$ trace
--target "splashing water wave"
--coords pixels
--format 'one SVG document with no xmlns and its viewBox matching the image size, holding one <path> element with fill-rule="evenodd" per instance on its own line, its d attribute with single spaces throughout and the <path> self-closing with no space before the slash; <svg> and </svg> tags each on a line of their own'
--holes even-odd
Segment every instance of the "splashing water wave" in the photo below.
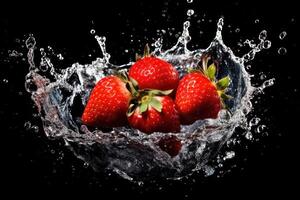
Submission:
<svg viewBox="0 0 300 200">
<path fill-rule="evenodd" d="M 45 134 L 52 139 L 63 139 L 78 158 L 83 160 L 97 171 L 102 170 L 112 171 L 129 180 L 142 180 L 151 179 L 155 176 L 167 178 L 175 178 L 182 177 L 200 169 L 207 170 L 205 164 L 213 157 L 234 132 L 235 128 L 239 126 L 246 127 L 247 123 L 246 115 L 252 110 L 251 100 L 256 91 L 261 92 L 264 88 L 273 84 L 274 80 L 268 80 L 260 87 L 252 87 L 250 76 L 245 70 L 244 63 L 253 59 L 256 53 L 263 49 L 270 47 L 270 41 L 266 40 L 266 31 L 261 32 L 258 44 L 249 43 L 251 51 L 242 57 L 238 57 L 223 43 L 222 36 L 223 19 L 218 20 L 216 36 L 207 49 L 197 49 L 192 51 L 187 48 L 187 44 L 192 40 L 189 34 L 190 21 L 186 21 L 183 26 L 183 31 L 176 44 L 168 50 L 162 50 L 162 38 L 158 39 L 153 45 L 155 49 L 153 54 L 173 64 L 182 76 L 188 69 L 197 67 L 201 57 L 205 54 L 211 55 L 218 64 L 218 78 L 228 75 L 232 78 L 228 94 L 235 97 L 227 102 L 232 113 L 222 110 L 217 119 L 200 120 L 191 125 L 181 127 L 181 132 L 175 134 L 182 142 L 183 147 L 179 155 L 173 158 L 159 148 L 157 144 L 161 137 L 165 136 L 165 133 L 155 133 L 148 135 L 128 127 L 116 128 L 109 130 L 91 130 L 80 122 L 82 110 L 87 101 L 90 92 L 98 80 L 117 71 L 126 71 L 133 63 L 129 63 L 119 66 L 110 63 L 110 55 L 106 50 L 106 38 L 94 35 L 104 56 L 97 59 L 90 64 L 83 65 L 76 63 L 69 67 L 59 71 L 43 51 L 40 65 L 36 66 L 34 62 L 34 52 L 36 44 L 35 38 L 31 35 L 26 42 L 28 50 L 29 73 L 26 75 L 25 88 L 30 93 L 33 100 L 38 109 L 39 115 L 42 121 Z"/>
</svg>

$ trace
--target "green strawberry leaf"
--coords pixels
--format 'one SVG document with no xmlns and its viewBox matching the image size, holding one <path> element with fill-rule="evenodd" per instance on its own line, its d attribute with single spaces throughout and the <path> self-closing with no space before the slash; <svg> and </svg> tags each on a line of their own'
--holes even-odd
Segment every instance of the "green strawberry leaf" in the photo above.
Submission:
<svg viewBox="0 0 300 200">
<path fill-rule="evenodd" d="M 138 90 L 139 90 L 136 80 L 132 79 L 134 78 L 129 77 L 129 78 L 131 80 L 126 82 L 126 87 L 131 93 L 135 98 L 138 94 Z"/>
<path fill-rule="evenodd" d="M 160 101 L 155 98 L 152 98 L 151 102 L 150 100 L 150 105 L 156 110 L 159 112 L 163 111 L 162 110 L 162 105 Z"/>
<path fill-rule="evenodd" d="M 207 75 L 210 80 L 213 81 L 215 77 L 216 71 L 216 67 L 213 62 L 208 68 L 207 71 Z"/>
<path fill-rule="evenodd" d="M 114 74 L 124 82 L 127 82 L 128 80 L 128 76 L 127 72 L 121 71 L 123 72 L 118 71 Z"/>
<path fill-rule="evenodd" d="M 138 90 L 139 89 L 138 86 L 138 82 L 134 79 L 131 77 L 129 77 L 129 79 L 135 89 Z"/>
<path fill-rule="evenodd" d="M 145 113 L 143 112 L 147 111 L 148 107 L 148 103 L 146 102 L 145 102 L 141 104 L 140 107 L 140 113 Z"/>
<path fill-rule="evenodd" d="M 227 76 L 221 79 L 216 83 L 218 90 L 222 90 L 226 89 L 229 85 L 230 84 L 230 80 L 229 76 Z"/>
<path fill-rule="evenodd" d="M 224 93 L 221 93 L 221 98 L 224 100 L 228 100 L 233 98 L 233 97 Z"/>
<path fill-rule="evenodd" d="M 165 91 L 161 90 L 157 90 L 153 89 L 155 90 L 150 90 L 149 93 L 155 96 L 166 96 L 172 93 L 173 90 L 172 89 L 170 90 L 163 90 Z"/>
</svg>

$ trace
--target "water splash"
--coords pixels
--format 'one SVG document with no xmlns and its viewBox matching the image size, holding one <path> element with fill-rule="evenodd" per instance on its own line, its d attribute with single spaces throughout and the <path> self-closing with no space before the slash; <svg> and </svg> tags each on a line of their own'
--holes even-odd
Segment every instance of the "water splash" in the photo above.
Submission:
<svg viewBox="0 0 300 200">
<path fill-rule="evenodd" d="M 235 157 L 235 152 L 233 151 L 228 151 L 227 153 L 226 151 L 225 157 L 224 155 L 223 160 L 233 159 L 231 158 Z"/>
<path fill-rule="evenodd" d="M 281 55 L 285 55 L 287 53 L 287 49 L 284 47 L 280 47 L 278 50 L 278 54 Z"/>
<path fill-rule="evenodd" d="M 187 16 L 191 17 L 194 13 L 194 10 L 193 9 L 189 9 L 187 12 Z"/>
<path fill-rule="evenodd" d="M 281 32 L 279 35 L 279 39 L 282 40 L 287 36 L 287 32 L 285 31 Z"/>
<path fill-rule="evenodd" d="M 179 72 L 181 76 L 187 73 L 187 69 L 197 67 L 203 55 L 209 54 L 218 64 L 218 78 L 228 74 L 232 81 L 228 93 L 235 98 L 227 101 L 231 113 L 222 109 L 217 119 L 200 120 L 191 125 L 181 127 L 181 132 L 175 135 L 182 141 L 182 150 L 176 157 L 172 158 L 155 144 L 167 134 L 161 133 L 155 133 L 147 135 L 128 127 L 116 128 L 110 130 L 90 129 L 81 123 L 80 119 L 83 108 L 87 101 L 90 92 L 98 80 L 117 71 L 126 71 L 133 63 L 127 63 L 119 66 L 110 63 L 110 55 L 106 50 L 106 37 L 95 35 L 95 30 L 91 30 L 102 52 L 103 56 L 95 59 L 92 63 L 83 65 L 76 63 L 71 66 L 59 71 L 55 67 L 43 49 L 40 49 L 41 59 L 39 66 L 34 64 L 34 52 L 36 48 L 36 40 L 31 34 L 26 41 L 28 52 L 29 73 L 25 76 L 25 86 L 38 109 L 39 115 L 42 121 L 45 134 L 52 139 L 63 139 L 67 147 L 71 149 L 77 157 L 97 171 L 107 169 L 114 172 L 131 181 L 137 181 L 150 179 L 154 176 L 177 179 L 202 169 L 208 176 L 214 173 L 214 168 L 205 164 L 212 159 L 223 145 L 229 140 L 237 127 L 245 128 L 246 137 L 252 138 L 251 127 L 258 124 L 259 118 L 253 118 L 248 125 L 246 116 L 252 109 L 251 100 L 254 94 L 261 92 L 274 83 L 274 79 L 267 80 L 259 87 L 252 86 L 250 77 L 245 68 L 245 63 L 254 59 L 255 55 L 262 50 L 270 47 L 271 43 L 267 38 L 267 31 L 262 31 L 259 35 L 259 44 L 249 41 L 245 42 L 251 48 L 250 52 L 241 57 L 235 56 L 230 48 L 225 45 L 222 39 L 222 32 L 224 21 L 221 17 L 217 24 L 216 36 L 212 41 L 208 48 L 191 50 L 186 47 L 191 40 L 189 33 L 190 21 L 185 21 L 183 25 L 183 31 L 176 44 L 169 49 L 163 50 L 163 41 L 160 37 L 153 45 L 155 55 L 171 63 Z M 235 157 L 235 152 L 228 152 L 223 160 Z M 31 123 L 24 126 L 31 126 Z"/>
<path fill-rule="evenodd" d="M 267 31 L 265 30 L 261 31 L 258 38 L 260 42 L 257 44 L 254 43 L 254 41 L 245 40 L 245 44 L 248 44 L 250 48 L 252 48 L 249 52 L 242 57 L 242 59 L 244 62 L 248 62 L 254 59 L 256 54 L 257 53 L 261 51 L 263 49 L 269 49 L 271 46 L 271 41 L 267 40 L 267 32 Z"/>
<path fill-rule="evenodd" d="M 22 57 L 23 55 L 24 54 L 15 50 L 10 51 L 12 50 L 10 50 L 8 51 L 9 57 Z"/>
</svg>

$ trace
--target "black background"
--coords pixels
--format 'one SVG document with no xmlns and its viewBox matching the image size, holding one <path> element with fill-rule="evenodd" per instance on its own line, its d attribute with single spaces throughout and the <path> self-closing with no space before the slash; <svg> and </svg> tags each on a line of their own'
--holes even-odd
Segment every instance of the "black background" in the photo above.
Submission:
<svg viewBox="0 0 300 200">
<path fill-rule="evenodd" d="M 213 196 L 217 195 L 236 196 L 255 196 L 262 193 L 268 196 L 283 194 L 288 198 L 294 191 L 298 175 L 296 162 L 299 158 L 296 137 L 299 132 L 296 128 L 299 117 L 299 88 L 297 71 L 298 65 L 296 51 L 296 3 L 289 2 L 235 1 L 228 2 L 204 1 L 195 0 L 191 5 L 183 1 L 121 1 L 111 0 L 107 2 L 64 4 L 60 2 L 16 4 L 9 4 L 1 6 L 0 31 L 1 65 L 0 81 L 1 93 L 1 162 L 1 181 L 4 186 L 0 190 L 7 191 L 24 191 L 30 195 L 45 190 L 55 193 L 61 191 L 77 194 L 87 192 L 95 192 L 102 195 L 137 197 L 168 196 L 182 198 L 195 198 L 205 194 Z M 256 39 L 261 30 L 266 29 L 272 44 L 271 49 L 261 52 L 251 63 L 250 73 L 255 74 L 254 81 L 258 86 L 263 82 L 258 78 L 260 72 L 264 72 L 268 78 L 276 77 L 275 85 L 265 90 L 265 94 L 256 99 L 255 110 L 250 116 L 256 115 L 262 118 L 262 123 L 267 125 L 268 136 L 256 136 L 260 140 L 252 143 L 241 138 L 242 144 L 231 147 L 236 153 L 236 157 L 225 164 L 222 175 L 218 179 L 217 174 L 206 178 L 199 174 L 181 181 L 169 181 L 159 180 L 154 183 L 146 183 L 141 187 L 112 175 L 108 176 L 104 173 L 97 173 L 85 165 L 65 148 L 62 141 L 49 141 L 40 129 L 39 133 L 24 129 L 24 123 L 28 120 L 41 127 L 40 121 L 32 117 L 34 108 L 29 96 L 24 89 L 24 78 L 28 70 L 27 62 L 8 56 L 8 50 L 16 49 L 25 55 L 26 51 L 16 39 L 24 40 L 30 32 L 36 37 L 39 48 L 50 46 L 65 58 L 61 65 L 68 66 L 75 62 L 88 63 L 101 54 L 90 32 L 92 27 L 98 34 L 107 36 L 107 48 L 112 56 L 112 62 L 120 64 L 133 60 L 135 52 L 140 51 L 145 43 L 154 41 L 158 36 L 156 30 L 174 27 L 173 33 L 181 32 L 186 16 L 186 10 L 192 7 L 197 15 L 191 18 L 192 26 L 190 30 L 192 37 L 191 48 L 206 47 L 214 36 L 218 17 L 225 16 L 225 22 L 223 35 L 225 43 L 241 56 L 237 44 L 240 39 Z M 176 40 L 174 36 L 165 36 L 166 48 L 172 46 Z M 281 46 L 286 47 L 288 52 L 286 55 L 278 55 L 277 50 Z M 287 36 L 283 41 L 277 37 L 281 31 L 287 31 Z M 167 11 L 167 17 L 162 16 L 163 10 Z M 204 22 L 197 24 L 197 20 L 203 18 Z M 258 24 L 254 23 L 255 19 L 261 20 Z M 204 31 L 200 38 L 199 30 Z M 130 51 L 124 54 L 125 49 Z M 1 80 L 8 79 L 7 83 Z M 241 30 L 236 32 L 236 27 Z M 59 159 L 63 152 L 63 158 Z"/>
</svg>

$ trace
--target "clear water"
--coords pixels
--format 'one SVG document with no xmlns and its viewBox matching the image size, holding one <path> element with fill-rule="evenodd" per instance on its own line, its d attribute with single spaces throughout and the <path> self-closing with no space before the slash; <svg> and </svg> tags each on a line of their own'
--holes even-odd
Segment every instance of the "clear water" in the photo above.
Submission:
<svg viewBox="0 0 300 200">
<path fill-rule="evenodd" d="M 96 35 L 95 29 L 90 31 L 98 43 L 103 56 L 95 59 L 92 63 L 83 65 L 76 63 L 62 70 L 55 67 L 43 48 L 39 49 L 41 60 L 39 64 L 34 63 L 34 56 L 37 52 L 37 45 L 33 34 L 26 41 L 26 46 L 29 50 L 27 55 L 29 66 L 29 72 L 26 76 L 25 85 L 27 92 L 31 93 L 31 97 L 38 109 L 39 115 L 43 123 L 43 130 L 50 139 L 63 139 L 67 147 L 73 151 L 76 156 L 97 171 L 105 170 L 112 171 L 129 180 L 136 181 L 141 181 L 158 177 L 178 179 L 199 170 L 203 170 L 208 175 L 214 174 L 215 168 L 206 165 L 208 161 L 215 157 L 220 149 L 233 135 L 237 127 L 241 127 L 245 131 L 245 138 L 252 139 L 251 127 L 256 126 L 257 132 L 261 132 L 265 129 L 264 125 L 258 125 L 260 118 L 253 118 L 248 123 L 246 115 L 253 109 L 251 101 L 254 95 L 263 93 L 264 88 L 274 85 L 274 79 L 267 80 L 259 87 L 254 87 L 251 81 L 251 77 L 246 70 L 246 63 L 254 59 L 255 55 L 262 50 L 270 48 L 271 43 L 267 38 L 267 32 L 263 31 L 259 34 L 258 43 L 246 40 L 244 44 L 249 46 L 251 50 L 243 56 L 239 57 L 235 56 L 231 49 L 225 45 L 222 39 L 223 17 L 217 23 L 216 35 L 207 49 L 188 49 L 187 45 L 192 39 L 189 33 L 190 21 L 184 22 L 182 33 L 175 45 L 169 49 L 164 49 L 164 44 L 161 38 L 151 45 L 155 55 L 173 64 L 182 76 L 190 67 L 195 68 L 198 64 L 199 60 L 204 53 L 210 53 L 219 64 L 218 77 L 229 75 L 232 81 L 228 93 L 235 98 L 227 102 L 232 113 L 222 110 L 217 119 L 200 120 L 191 125 L 181 127 L 181 132 L 175 134 L 182 142 L 183 147 L 179 155 L 173 158 L 159 148 L 156 144 L 166 133 L 155 133 L 147 135 L 128 127 L 116 128 L 107 131 L 91 130 L 80 122 L 81 112 L 88 99 L 91 90 L 98 80 L 117 71 L 126 71 L 133 63 L 128 63 L 121 65 L 116 65 L 110 62 L 110 55 L 106 50 L 106 37 Z M 228 151 L 222 161 L 235 157 L 235 152 Z M 31 124 L 28 122 L 24 125 L 26 129 L 31 128 Z M 63 59 L 62 54 L 57 54 L 58 59 Z M 193 11 L 189 10 L 187 14 L 191 16 Z M 34 129 L 38 132 L 38 127 L 34 127 Z"/>
</svg>

